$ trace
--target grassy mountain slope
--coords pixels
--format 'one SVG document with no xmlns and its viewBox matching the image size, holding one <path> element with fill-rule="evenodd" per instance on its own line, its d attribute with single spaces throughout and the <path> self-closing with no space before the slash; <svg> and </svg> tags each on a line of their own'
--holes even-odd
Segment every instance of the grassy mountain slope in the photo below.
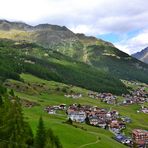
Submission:
<svg viewBox="0 0 148 148">
<path fill-rule="evenodd" d="M 48 50 L 52 49 L 72 58 L 78 61 L 84 62 L 103 71 L 105 71 L 117 77 L 117 78 L 131 80 L 136 80 L 148 83 L 148 65 L 145 64 L 141 62 L 122 52 L 116 48 L 111 43 L 98 39 L 94 37 L 88 37 L 83 34 L 75 34 L 67 28 L 65 26 L 61 27 L 56 25 L 43 24 L 35 26 L 31 26 L 24 23 L 15 22 L 11 22 L 3 20 L 1 20 L 0 23 L 0 38 L 5 38 L 15 40 L 15 41 L 24 40 L 28 42 L 32 42 L 42 46 L 46 48 L 48 48 Z"/>
<path fill-rule="evenodd" d="M 104 91 L 108 92 L 119 93 L 127 92 L 126 88 L 122 82 L 120 80 L 113 77 L 109 74 L 105 72 L 99 70 L 95 68 L 81 62 L 76 61 L 55 51 L 49 50 L 32 43 L 20 42 L 15 42 L 10 40 L 2 39 L 4 40 L 0 40 L 0 68 L 1 74 L 0 72 L 1 79 L 8 78 L 12 78 L 18 80 L 22 80 L 19 76 L 19 74 L 23 72 L 32 74 L 41 78 L 49 80 L 53 80 L 55 81 L 78 86 L 92 90 L 104 92 Z"/>
<path fill-rule="evenodd" d="M 44 107 L 50 105 L 58 105 L 63 103 L 68 105 L 70 104 L 77 103 L 98 106 L 102 108 L 112 109 L 119 111 L 121 115 L 130 117 L 132 119 L 132 123 L 127 124 L 127 128 L 124 132 L 129 135 L 131 135 L 131 131 L 135 128 L 148 129 L 147 121 L 148 117 L 146 114 L 142 113 L 137 114 L 137 110 L 141 109 L 141 105 L 136 105 L 138 104 L 127 106 L 119 106 L 109 105 L 102 102 L 100 100 L 89 98 L 87 94 L 88 94 L 89 90 L 83 89 L 82 88 L 51 81 L 44 80 L 34 76 L 27 74 L 21 74 L 21 78 L 25 82 L 21 82 L 13 80 L 7 80 L 4 85 L 10 89 L 14 89 L 16 95 L 17 95 L 22 99 L 28 100 L 37 103 L 38 105 L 31 108 L 24 107 L 24 113 L 26 118 L 29 122 L 34 131 L 35 132 L 38 121 L 38 118 L 42 115 L 46 125 L 46 127 L 51 127 L 59 138 L 64 148 L 78 148 L 82 145 L 95 142 L 99 136 L 99 142 L 95 144 L 89 145 L 88 144 L 87 148 L 95 148 L 93 147 L 105 148 L 107 147 L 114 148 L 114 147 L 119 148 L 126 147 L 112 139 L 113 134 L 106 130 L 86 125 L 87 124 L 78 124 L 74 123 L 77 127 L 72 126 L 64 123 L 67 119 L 67 115 L 62 111 L 58 112 L 58 114 L 54 115 L 49 115 L 44 111 Z M 67 92 L 72 91 L 76 93 L 82 93 L 83 97 L 79 99 L 73 99 L 64 97 L 65 92 L 63 91 L 66 87 Z"/>
<path fill-rule="evenodd" d="M 141 62 L 134 58 L 133 58 L 126 54 L 118 50 L 117 48 L 109 46 L 95 45 L 90 45 L 92 46 L 87 46 L 87 62 L 94 66 L 100 68 L 98 69 L 103 69 L 113 75 L 117 77 L 117 78 L 131 80 L 137 80 L 139 81 L 148 83 L 148 76 L 147 78 L 148 72 L 148 65 L 145 64 Z"/>
</svg>

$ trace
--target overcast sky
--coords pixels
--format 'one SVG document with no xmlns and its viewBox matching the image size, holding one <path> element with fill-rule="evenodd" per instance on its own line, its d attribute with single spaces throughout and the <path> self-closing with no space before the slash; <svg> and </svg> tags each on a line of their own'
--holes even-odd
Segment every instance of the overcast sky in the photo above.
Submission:
<svg viewBox="0 0 148 148">
<path fill-rule="evenodd" d="M 77 33 L 84 33 L 88 35 L 92 35 L 114 43 L 114 45 L 125 52 L 130 54 L 138 51 L 148 46 L 148 0 L 0 0 L 0 19 L 6 19 L 10 21 L 22 21 L 34 25 L 41 23 L 57 24 L 58 25 L 66 26 L 73 31 Z"/>
</svg>

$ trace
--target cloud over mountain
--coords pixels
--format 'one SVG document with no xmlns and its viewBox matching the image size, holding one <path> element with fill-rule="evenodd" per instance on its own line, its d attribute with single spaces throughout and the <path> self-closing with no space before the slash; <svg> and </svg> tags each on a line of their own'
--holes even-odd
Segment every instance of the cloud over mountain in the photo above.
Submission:
<svg viewBox="0 0 148 148">
<path fill-rule="evenodd" d="M 109 0 L 111 1 L 105 0 L 65 0 L 25 0 L 12 0 L 14 1 L 8 0 L 0 0 L 1 5 L 0 14 L 0 19 L 5 19 L 21 21 L 35 25 L 39 23 L 48 23 L 53 24 L 64 25 L 73 30 L 71 31 L 84 33 L 88 35 L 93 35 L 97 36 L 97 35 L 113 33 L 121 36 L 121 35 L 125 36 L 129 32 L 137 30 L 143 30 L 147 29 L 148 23 L 148 8 L 147 10 L 148 1 L 146 0 Z M 136 45 L 134 41 L 134 46 L 140 46 L 141 50 L 141 44 L 139 41 Z M 135 40 L 130 38 L 129 41 L 125 44 L 129 44 L 130 40 Z M 122 44 L 120 42 L 120 46 L 124 49 Z M 132 49 L 128 48 L 128 51 Z"/>
</svg>

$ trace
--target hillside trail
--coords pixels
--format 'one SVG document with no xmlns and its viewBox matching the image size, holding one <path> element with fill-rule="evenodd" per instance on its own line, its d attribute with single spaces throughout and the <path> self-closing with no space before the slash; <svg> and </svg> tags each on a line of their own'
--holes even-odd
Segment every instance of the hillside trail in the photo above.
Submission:
<svg viewBox="0 0 148 148">
<path fill-rule="evenodd" d="M 94 142 L 88 143 L 80 146 L 77 148 L 83 148 L 87 146 L 97 144 L 99 142 L 100 142 L 99 136 L 95 134 L 97 133 L 94 132 L 87 132 L 92 134 L 95 135 L 96 135 L 96 141 Z"/>
</svg>

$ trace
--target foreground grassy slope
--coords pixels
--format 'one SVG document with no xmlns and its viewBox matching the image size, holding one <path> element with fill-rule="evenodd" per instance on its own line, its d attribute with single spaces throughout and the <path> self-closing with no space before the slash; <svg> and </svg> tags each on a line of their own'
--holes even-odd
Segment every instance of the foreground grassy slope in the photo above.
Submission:
<svg viewBox="0 0 148 148">
<path fill-rule="evenodd" d="M 66 85 L 62 83 L 59 83 L 52 81 L 43 80 L 34 76 L 26 74 L 21 74 L 21 78 L 24 79 L 24 83 L 12 80 L 5 82 L 9 88 L 14 88 L 16 94 L 22 99 L 25 99 L 36 102 L 40 105 L 30 108 L 24 108 L 24 113 L 26 118 L 29 122 L 35 133 L 35 131 L 39 116 L 42 115 L 45 121 L 46 127 L 51 127 L 54 131 L 59 137 L 64 147 L 65 148 L 77 148 L 85 144 L 93 143 L 97 141 L 97 138 L 100 138 L 98 143 L 86 146 L 88 148 L 100 147 L 103 148 L 114 147 L 119 148 L 126 147 L 118 143 L 112 139 L 113 135 L 109 132 L 105 130 L 99 128 L 88 126 L 84 124 L 77 124 L 78 127 L 76 128 L 70 125 L 64 124 L 66 123 L 62 123 L 68 119 L 64 112 L 59 112 L 59 115 L 49 115 L 43 111 L 44 107 L 48 105 L 58 105 L 62 103 L 70 104 L 75 103 L 85 104 L 96 105 L 100 107 L 110 109 L 110 107 L 119 111 L 121 115 L 128 116 L 132 119 L 132 123 L 128 124 L 127 129 L 123 132 L 130 135 L 132 129 L 137 128 L 148 129 L 148 125 L 147 124 L 148 118 L 146 114 L 140 113 L 137 114 L 136 112 L 140 107 L 140 105 L 122 106 L 114 106 L 105 104 L 95 99 L 88 98 L 87 95 L 89 91 L 85 89 L 78 87 Z M 65 87 L 68 92 L 72 91 L 76 93 L 82 93 L 83 97 L 79 99 L 73 99 L 64 97 L 65 91 Z M 38 84 L 45 86 L 41 89 Z"/>
</svg>

